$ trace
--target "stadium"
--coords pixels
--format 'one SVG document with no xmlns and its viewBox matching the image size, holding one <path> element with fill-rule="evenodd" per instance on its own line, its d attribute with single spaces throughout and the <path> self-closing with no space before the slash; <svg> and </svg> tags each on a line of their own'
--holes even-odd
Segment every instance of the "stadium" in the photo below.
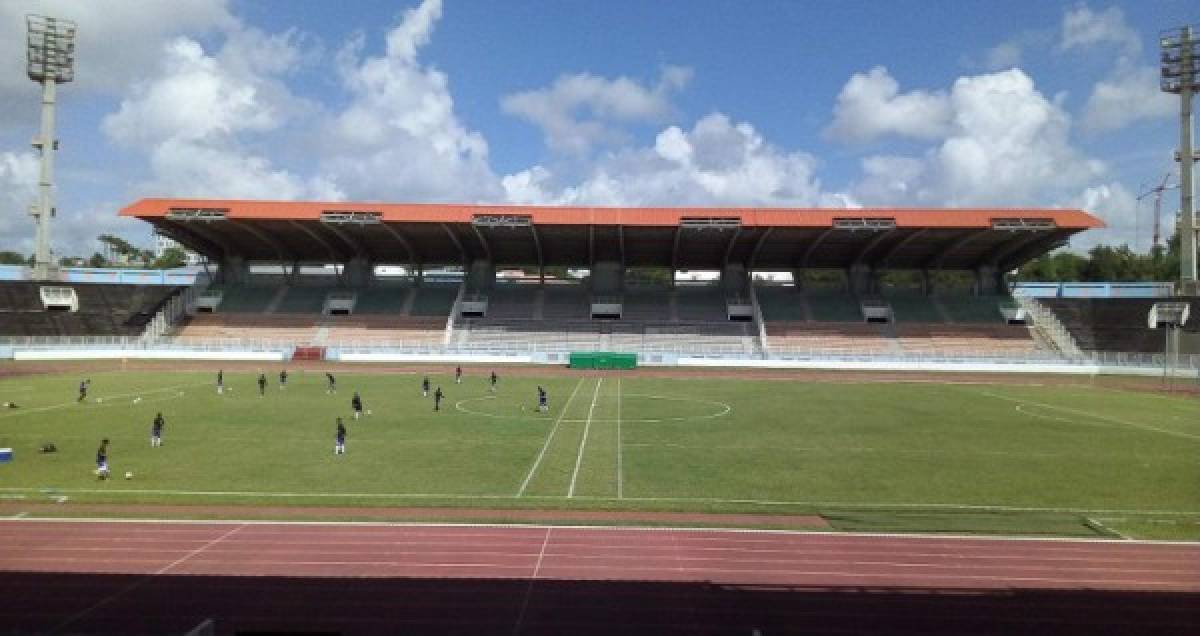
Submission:
<svg viewBox="0 0 1200 636">
<path fill-rule="evenodd" d="M 43 229 L 51 207 L 47 193 L 35 210 L 39 246 L 31 265 L 0 265 L 0 633 L 810 633 L 1192 632 L 1200 620 L 1200 296 L 1184 282 L 1017 282 L 1013 272 L 1106 224 L 1089 210 L 1058 207 L 919 208 L 635 207 L 144 198 L 112 212 L 197 255 L 199 265 L 173 269 L 52 266 Z"/>
</svg>

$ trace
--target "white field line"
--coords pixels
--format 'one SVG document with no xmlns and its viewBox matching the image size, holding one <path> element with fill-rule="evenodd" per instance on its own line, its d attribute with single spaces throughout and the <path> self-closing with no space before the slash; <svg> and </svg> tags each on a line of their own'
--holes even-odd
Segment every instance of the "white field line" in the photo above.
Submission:
<svg viewBox="0 0 1200 636">
<path fill-rule="evenodd" d="M 1011 397 L 987 391 L 978 391 L 978 393 L 994 398 L 1016 403 L 1020 405 L 1031 405 L 1078 415 L 1111 423 L 1193 440 L 1200 441 L 1200 436 L 1182 432 L 1159 428 L 1150 425 L 1098 414 L 1082 410 Z"/>
<path fill-rule="evenodd" d="M 547 450 L 553 439 L 573 399 L 577 393 L 585 378 L 580 378 L 568 399 L 564 404 L 563 408 L 550 431 L 543 446 L 525 478 L 519 488 L 516 495 L 518 497 L 523 496 L 528 485 L 531 481 L 545 455 Z"/>
<path fill-rule="evenodd" d="M 552 528 L 547 526 L 545 534 L 533 572 L 530 578 L 518 617 L 515 623 L 513 633 L 518 634 L 520 633 L 531 596 L 536 581 L 548 546 L 552 530 Z"/>
<path fill-rule="evenodd" d="M 617 378 L 617 406 L 616 429 L 616 445 L 617 455 L 616 459 L 617 465 L 617 499 L 623 498 L 623 473 L 621 423 L 621 377 Z"/>
<path fill-rule="evenodd" d="M 97 609 L 106 605 L 142 586 L 156 576 L 164 574 L 169 570 L 215 545 L 243 528 L 245 524 L 240 524 L 227 532 L 154 572 L 137 580 L 79 612 L 67 618 L 52 629 L 51 632 L 60 632 L 66 627 L 91 613 Z"/>
<path fill-rule="evenodd" d="M 1020 512 L 1046 512 L 1107 515 L 1114 514 L 1135 515 L 1200 516 L 1200 510 L 1181 511 L 1161 510 L 1098 509 L 1072 507 L 1032 507 L 982 504 L 934 503 L 855 502 L 780 500 L 687 497 L 625 497 L 624 502 L 697 503 L 712 504 L 735 504 L 777 507 L 791 506 L 816 508 L 820 507 L 871 510 L 884 509 L 923 509 Z M 518 495 L 439 493 L 344 493 L 244 491 L 208 491 L 165 489 L 97 489 L 55 489 L 58 493 L 95 494 L 209 496 L 264 498 L 348 498 L 480 500 L 513 501 L 518 499 L 565 500 L 564 495 Z M 576 496 L 576 501 L 615 502 L 617 498 L 594 496 Z M 0 491 L 37 493 L 43 489 L 28 487 L 0 487 Z"/>
<path fill-rule="evenodd" d="M 0 525 L 29 523 L 104 524 L 206 525 L 275 526 L 325 527 L 330 528 L 349 527 L 424 529 L 519 529 L 523 530 L 552 529 L 609 532 L 626 532 L 649 533 L 678 532 L 705 535 L 714 533 L 753 536 L 790 536 L 840 538 L 888 538 L 945 543 L 958 540 L 1000 542 L 1025 542 L 1055 544 L 1101 544 L 1200 547 L 1200 542 L 1192 541 L 1132 539 L 1125 541 L 1102 538 L 956 534 L 933 533 L 929 534 L 884 532 L 880 533 L 847 531 L 803 530 L 682 526 L 639 526 L 523 523 L 339 521 L 293 521 L 238 519 L 183 519 L 67 517 L 26 517 L 21 519 L 0 519 Z"/>
<path fill-rule="evenodd" d="M 568 491 L 567 498 L 573 498 L 577 479 L 584 455 L 589 434 L 591 421 L 601 385 L 604 377 L 601 377 L 597 382 L 589 410 L 578 453 Z"/>
<path fill-rule="evenodd" d="M 1102 531 L 1112 533 L 1124 541 L 1130 538 L 1111 528 L 1093 517 L 1085 517 L 1086 522 L 1091 525 Z"/>
<path fill-rule="evenodd" d="M 188 384 L 184 384 L 119 394 L 95 396 L 100 399 L 115 399 L 123 397 L 138 396 L 145 394 L 152 394 L 204 385 L 208 383 L 192 383 Z M 0 419 L 5 419 L 17 417 L 28 414 L 42 412 L 75 406 L 79 404 L 76 400 L 69 402 L 38 407 L 16 409 L 16 412 L 0 415 Z M 95 405 L 95 400 L 90 401 Z M 103 407 L 102 402 L 99 406 Z"/>
</svg>

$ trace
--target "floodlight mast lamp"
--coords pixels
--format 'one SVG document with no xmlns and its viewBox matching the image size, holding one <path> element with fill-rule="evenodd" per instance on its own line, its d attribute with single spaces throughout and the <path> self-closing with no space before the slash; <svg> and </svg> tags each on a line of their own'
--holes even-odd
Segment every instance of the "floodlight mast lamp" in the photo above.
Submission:
<svg viewBox="0 0 1200 636">
<path fill-rule="evenodd" d="M 50 221 L 55 215 L 53 191 L 53 161 L 58 145 L 54 135 L 56 84 L 74 81 L 74 54 L 76 27 L 75 22 L 37 15 L 27 15 L 27 74 L 30 80 L 42 84 L 41 132 L 32 144 L 40 152 L 39 198 L 31 209 L 36 231 L 33 277 L 36 281 L 55 278 L 57 267 L 52 260 L 50 245 Z"/>
<path fill-rule="evenodd" d="M 1200 295 L 1200 283 L 1197 278 L 1197 233 L 1194 204 L 1194 163 L 1198 158 L 1193 149 L 1192 97 L 1200 88 L 1200 40 L 1196 39 L 1196 31 L 1191 25 L 1160 33 L 1161 63 L 1160 89 L 1165 92 L 1179 94 L 1181 99 L 1180 124 L 1180 142 L 1176 157 L 1180 164 L 1180 215 L 1179 230 L 1181 245 L 1181 292 L 1186 295 L 1195 296 Z"/>
</svg>

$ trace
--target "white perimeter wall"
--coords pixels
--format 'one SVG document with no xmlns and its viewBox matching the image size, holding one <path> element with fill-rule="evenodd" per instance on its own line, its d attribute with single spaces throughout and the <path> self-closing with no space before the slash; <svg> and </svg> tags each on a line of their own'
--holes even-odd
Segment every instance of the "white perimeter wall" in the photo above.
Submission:
<svg viewBox="0 0 1200 636">
<path fill-rule="evenodd" d="M 198 351 L 165 349 L 161 350 L 81 349 L 37 350 L 26 350 L 14 349 L 13 360 L 70 360 L 93 359 L 159 359 L 204 360 L 259 361 L 280 361 L 284 359 L 284 351 Z"/>
</svg>

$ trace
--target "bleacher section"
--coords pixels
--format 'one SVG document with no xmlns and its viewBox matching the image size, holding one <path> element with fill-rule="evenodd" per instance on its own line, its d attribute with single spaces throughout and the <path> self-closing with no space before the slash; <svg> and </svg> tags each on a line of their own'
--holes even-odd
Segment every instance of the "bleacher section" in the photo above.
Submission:
<svg viewBox="0 0 1200 636">
<path fill-rule="evenodd" d="M 275 309 L 275 313 L 321 313 L 324 307 L 324 301 L 331 288 L 320 287 L 290 286 Z M 221 304 L 224 308 L 225 301 Z"/>
<path fill-rule="evenodd" d="M 663 352 L 700 351 L 733 355 L 755 356 L 758 349 L 753 327 L 744 323 L 651 323 L 628 321 L 548 321 L 469 319 L 461 322 L 456 328 L 453 344 L 458 347 L 473 349 L 533 348 L 540 351 L 608 350 L 653 353 Z"/>
<path fill-rule="evenodd" d="M 178 325 L 174 335 L 178 337 L 231 340 L 263 340 L 287 342 L 297 344 L 317 344 L 328 345 L 343 342 L 368 343 L 441 343 L 444 337 L 445 317 L 412 317 L 371 315 L 325 316 L 318 314 L 275 314 L 217 313 L 195 315 Z"/>
<path fill-rule="evenodd" d="M 998 308 L 1013 304 L 1011 298 L 994 296 L 959 296 L 931 297 L 913 293 L 893 292 L 881 297 L 871 297 L 861 302 L 884 303 L 891 307 L 895 324 L 869 324 L 864 321 L 859 299 L 845 292 L 808 290 L 803 293 L 791 286 L 761 285 L 755 289 L 764 321 L 770 353 L 777 354 L 901 355 L 1012 356 L 1035 354 L 1040 352 L 1028 326 L 1007 326 Z M 805 320 L 806 305 L 811 314 L 811 320 Z"/>
<path fill-rule="evenodd" d="M 724 291 L 719 286 L 709 285 L 707 286 L 678 286 L 675 292 L 678 320 L 686 322 L 719 322 L 728 320 Z"/>
<path fill-rule="evenodd" d="M 623 319 L 634 321 L 653 321 L 664 322 L 670 320 L 669 296 L 670 292 L 667 288 L 638 287 L 626 288 L 623 297 Z"/>
<path fill-rule="evenodd" d="M 590 320 L 590 312 L 589 295 L 587 289 L 579 285 L 560 284 L 562 285 L 546 285 L 544 293 L 543 317 L 547 320 Z"/>
<path fill-rule="evenodd" d="M 278 291 L 277 287 L 237 285 L 219 287 L 224 294 L 218 310 L 223 313 L 256 313 L 265 311 Z M 210 289 L 219 289 L 215 287 Z"/>
<path fill-rule="evenodd" d="M 487 293 L 488 303 L 487 315 L 490 318 L 533 319 L 541 286 L 528 284 L 498 284 Z"/>
<path fill-rule="evenodd" d="M 406 287 L 372 287 L 357 290 L 357 298 L 354 310 L 355 315 L 372 314 L 401 314 L 412 290 Z"/>
<path fill-rule="evenodd" d="M 458 291 L 458 284 L 427 284 L 415 289 L 416 294 L 409 315 L 418 316 L 440 316 L 444 318 L 449 315 L 453 307 Z"/>
<path fill-rule="evenodd" d="M 1164 347 L 1164 335 L 1162 330 L 1148 328 L 1146 322 L 1149 311 L 1156 302 L 1186 302 L 1191 304 L 1191 316 L 1183 329 L 1180 353 L 1200 353 L 1196 346 L 1200 329 L 1200 300 L 1185 298 L 1131 299 L 1114 298 L 1098 299 L 1076 298 L 1043 298 L 1038 301 L 1051 310 L 1076 341 L 1080 348 L 1091 351 L 1101 351 L 1161 353 Z"/>
<path fill-rule="evenodd" d="M 79 301 L 79 312 L 47 311 L 43 308 L 38 290 L 40 283 L 22 282 L 0 282 L 0 336 L 140 336 L 149 322 L 171 296 L 180 291 L 181 287 L 95 284 L 54 284 L 74 289 Z"/>
</svg>

